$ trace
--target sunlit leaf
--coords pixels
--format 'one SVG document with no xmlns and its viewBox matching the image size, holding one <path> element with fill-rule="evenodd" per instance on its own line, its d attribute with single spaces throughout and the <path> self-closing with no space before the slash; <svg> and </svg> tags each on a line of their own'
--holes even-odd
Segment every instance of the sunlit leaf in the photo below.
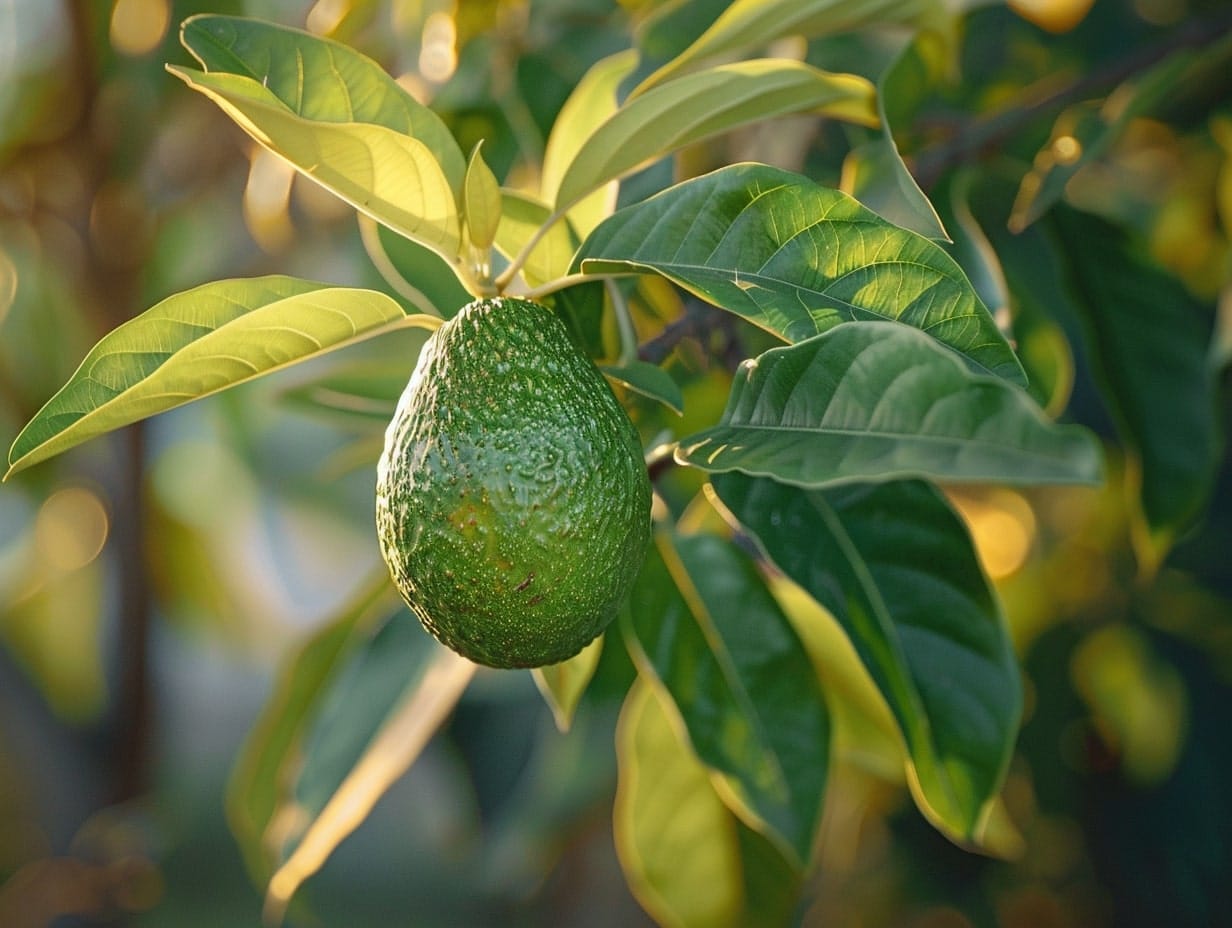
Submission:
<svg viewBox="0 0 1232 928">
<path fill-rule="evenodd" d="M 172 296 L 109 333 L 90 351 L 72 377 L 19 434 L 9 453 L 9 474 L 43 460 L 97 435 L 371 336 L 409 325 L 437 326 L 433 317 L 406 316 L 397 303 L 384 294 L 277 276 L 218 281 Z"/>
<path fill-rule="evenodd" d="M 933 32 L 924 31 L 902 49 L 879 79 L 877 99 L 881 126 L 879 136 L 853 150 L 843 164 L 844 189 L 883 218 L 934 240 L 949 241 L 949 236 L 932 204 L 921 190 L 904 163 L 893 133 L 894 128 L 904 124 L 913 116 L 920 101 L 946 62 L 946 51 L 943 40 Z"/>
<path fill-rule="evenodd" d="M 546 202 L 554 204 L 565 171 L 585 142 L 618 108 L 617 91 L 622 80 L 632 71 L 639 58 L 634 50 L 626 50 L 600 60 L 587 71 L 559 111 L 546 144 L 541 175 L 541 195 Z M 585 235 L 614 209 L 616 198 L 616 185 L 614 181 L 578 202 L 567 213 L 579 235 Z"/>
<path fill-rule="evenodd" d="M 483 159 L 481 152 L 481 144 L 475 147 L 469 162 L 465 179 L 463 200 L 466 227 L 471 244 L 478 249 L 487 249 L 493 243 L 501 216 L 501 191 L 496 177 Z"/>
<path fill-rule="evenodd" d="M 496 248 L 509 259 L 516 257 L 538 236 L 551 215 L 551 209 L 538 199 L 503 187 L 502 192 L 502 215 L 495 242 Z M 524 275 L 532 285 L 545 283 L 564 276 L 577 247 L 577 240 L 567 222 L 556 222 L 536 241 L 522 268 Z"/>
<path fill-rule="evenodd" d="M 600 368 L 604 374 L 639 394 L 660 402 L 678 414 L 683 413 L 683 396 L 678 385 L 668 373 L 658 366 L 645 362 L 635 360 L 626 364 L 614 365 L 605 365 Z"/>
<path fill-rule="evenodd" d="M 402 609 L 338 671 L 311 730 L 302 743 L 303 754 L 276 817 L 281 826 L 268 836 L 279 864 L 269 881 L 266 897 L 266 917 L 279 919 L 302 882 L 319 870 L 333 850 L 361 824 L 394 781 L 408 769 L 455 706 L 477 667 L 433 640 L 410 614 Z"/>
<path fill-rule="evenodd" d="M 867 25 L 882 26 L 897 23 L 914 23 L 933 14 L 937 4 L 928 0 L 734 0 L 697 40 L 644 81 L 634 92 L 646 92 L 707 60 L 766 45 L 781 37 L 793 35 L 815 38 L 851 31 Z"/>
<path fill-rule="evenodd" d="M 721 66 L 668 83 L 624 104 L 585 141 L 565 171 L 557 192 L 556 209 L 566 208 L 606 182 L 620 178 L 655 159 L 681 147 L 754 122 L 789 113 L 816 112 L 865 124 L 876 124 L 873 87 L 864 79 L 850 74 L 832 74 L 795 61 L 783 59 L 760 59 Z"/>
<path fill-rule="evenodd" d="M 1195 302 L 1180 282 L 1152 263 L 1122 230 L 1094 216 L 1069 209 L 1053 211 L 1053 228 L 1059 238 L 1080 311 L 1085 317 L 1090 355 L 1103 383 L 1105 401 L 1114 414 L 1122 437 L 1141 458 L 1141 505 L 1155 554 L 1142 550 L 1143 555 L 1158 556 L 1195 519 L 1210 494 L 1221 451 L 1214 382 L 1207 360 L 1211 324 L 1208 310 Z"/>
<path fill-rule="evenodd" d="M 829 716 L 805 648 L 748 558 L 720 536 L 702 534 L 670 540 L 658 537 L 629 599 L 625 628 L 640 668 L 657 676 L 674 701 L 694 749 L 703 762 L 723 775 L 748 823 L 775 841 L 798 867 L 807 863 L 819 819 L 829 760 Z"/>
<path fill-rule="evenodd" d="M 660 698 L 645 681 L 636 683 L 627 694 L 616 735 L 619 776 L 613 816 L 617 853 L 631 892 L 660 924 L 705 928 L 733 928 L 743 906 L 740 854 L 736 823 L 711 786 L 709 772 L 680 739 Z"/>
<path fill-rule="evenodd" d="M 793 346 L 773 349 L 742 365 L 733 384 L 728 404 L 719 425 L 681 440 L 677 460 L 712 472 L 739 471 L 808 487 L 855 481 L 913 476 L 943 480 L 1029 484 L 1099 482 L 1101 469 L 1100 449 L 1084 429 L 1050 423 L 1023 391 L 997 378 L 973 374 L 954 356 L 918 331 L 888 323 L 849 323 Z"/>
<path fill-rule="evenodd" d="M 307 120 L 338 123 L 370 123 L 419 139 L 431 152 L 454 191 L 461 191 L 466 167 L 465 158 L 443 121 L 430 109 L 417 101 L 375 62 L 344 44 L 282 25 L 250 19 L 216 15 L 196 15 L 184 21 L 180 40 L 208 72 L 232 73 L 260 83 L 289 110 Z"/>
<path fill-rule="evenodd" d="M 344 123 L 317 121 L 296 114 L 260 83 L 252 79 L 226 73 L 209 73 L 174 67 L 169 71 L 215 102 L 255 140 L 366 215 L 400 233 L 431 246 L 450 262 L 457 257 L 461 242 L 456 194 L 432 152 L 422 141 L 384 126 L 357 122 Z"/>
<path fill-rule="evenodd" d="M 563 732 L 568 731 L 580 700 L 596 669 L 604 643 L 602 634 L 573 657 L 561 663 L 532 669 L 532 677 L 552 712 L 558 729 Z"/>
<path fill-rule="evenodd" d="M 983 573 L 966 529 L 938 491 L 924 482 L 908 481 L 804 491 L 774 481 L 731 474 L 713 478 L 713 487 L 724 507 L 753 535 L 772 562 L 837 618 L 894 715 L 908 749 L 912 788 L 921 807 L 937 826 L 956 841 L 978 844 L 989 803 L 999 791 L 1016 737 L 1022 702 L 1017 665 L 997 599 Z"/>
<path fill-rule="evenodd" d="M 800 175 L 763 165 L 741 163 L 683 183 L 610 216 L 584 242 L 575 261 L 584 272 L 656 271 L 709 302 L 746 318 L 789 342 L 800 341 L 848 320 L 890 320 L 919 328 L 967 358 L 974 367 L 1020 383 L 1024 381 L 1021 365 L 957 264 L 934 243 L 885 221 L 846 194 L 816 184 Z"/>
</svg>

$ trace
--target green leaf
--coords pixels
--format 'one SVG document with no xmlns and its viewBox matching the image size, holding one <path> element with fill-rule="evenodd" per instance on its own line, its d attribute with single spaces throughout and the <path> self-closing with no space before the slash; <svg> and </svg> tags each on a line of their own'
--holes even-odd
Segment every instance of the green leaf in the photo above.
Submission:
<svg viewBox="0 0 1232 928">
<path fill-rule="evenodd" d="M 949 236 L 933 205 L 921 190 L 904 163 L 893 133 L 893 127 L 905 124 L 913 116 L 921 98 L 944 66 L 946 51 L 944 40 L 934 32 L 920 33 L 902 49 L 878 81 L 878 110 L 881 128 L 877 138 L 859 146 L 850 153 L 843 166 L 844 189 L 883 218 L 933 240 L 949 241 Z"/>
<path fill-rule="evenodd" d="M 452 264 L 435 251 L 384 226 L 361 214 L 359 220 L 362 241 L 369 258 L 393 291 L 417 309 L 447 319 L 475 298 L 461 283 Z"/>
<path fill-rule="evenodd" d="M 181 41 L 208 72 L 236 74 L 261 84 L 291 112 L 309 121 L 338 123 L 370 123 L 418 139 L 429 149 L 454 191 L 461 191 L 466 168 L 465 157 L 442 120 L 430 109 L 417 101 L 374 61 L 343 44 L 288 27 L 250 19 L 216 15 L 198 15 L 186 19 L 181 29 Z"/>
<path fill-rule="evenodd" d="M 1190 296 L 1181 283 L 1149 260 L 1123 230 L 1091 215 L 1060 208 L 1053 211 L 1053 226 L 1066 259 L 1068 275 L 1086 323 L 1088 349 L 1102 382 L 1104 399 L 1113 413 L 1122 437 L 1141 459 L 1141 505 L 1155 558 L 1199 515 L 1211 491 L 1221 454 L 1215 381 L 1207 361 L 1210 332 L 1209 311 Z"/>
<path fill-rule="evenodd" d="M 522 272 L 533 286 L 554 281 L 566 274 L 577 247 L 577 240 L 567 221 L 555 223 L 545 229 L 551 217 L 551 209 L 537 198 L 502 187 L 502 215 L 495 242 L 496 248 L 511 261 L 528 246 L 533 248 L 522 267 Z"/>
<path fill-rule="evenodd" d="M 763 165 L 741 163 L 680 184 L 606 219 L 584 242 L 574 263 L 584 271 L 596 273 L 656 271 L 703 299 L 743 317 L 790 342 L 800 341 L 848 320 L 890 320 L 919 328 L 967 358 L 974 367 L 1019 383 L 1025 382 L 1020 363 L 957 264 L 936 243 L 887 222 L 845 194 L 816 184 L 800 175 Z"/>
<path fill-rule="evenodd" d="M 485 250 L 492 245 L 500 222 L 502 197 L 499 184 L 495 176 L 481 156 L 482 142 L 477 144 L 471 156 L 464 183 L 464 214 L 470 242 L 477 249 Z"/>
<path fill-rule="evenodd" d="M 383 571 L 332 620 L 312 635 L 298 650 L 279 673 L 273 693 L 245 742 L 227 788 L 227 816 L 254 881 L 262 884 L 268 880 L 279 862 L 271 856 L 268 834 L 280 806 L 287 800 L 282 793 L 302 746 L 306 734 L 320 710 L 323 698 L 348 656 L 370 636 L 372 628 L 396 610 L 397 598 Z"/>
<path fill-rule="evenodd" d="M 365 819 L 381 796 L 411 765 L 457 703 L 477 667 L 436 642 L 406 610 L 400 610 L 368 641 L 349 656 L 325 691 L 311 730 L 305 733 L 297 761 L 283 797 L 283 828 L 269 836 L 278 866 L 269 881 L 266 898 L 266 920 L 279 920 L 299 886 L 320 868 L 331 853 Z"/>
<path fill-rule="evenodd" d="M 798 868 L 808 862 L 819 818 L 828 768 L 830 730 L 827 709 L 806 650 L 749 559 L 715 534 L 677 538 L 674 544 L 660 535 L 630 596 L 624 629 L 639 669 L 661 681 L 678 708 L 694 750 L 703 762 L 723 776 L 746 823 L 770 837 Z"/>
<path fill-rule="evenodd" d="M 720 66 L 676 80 L 627 102 L 591 134 L 569 164 L 557 191 L 556 210 L 566 209 L 599 186 L 623 176 L 676 149 L 747 124 L 790 113 L 816 112 L 865 124 L 877 124 L 872 84 L 856 75 L 828 73 L 799 62 L 782 59 L 761 59 Z"/>
<path fill-rule="evenodd" d="M 709 59 L 767 45 L 779 38 L 792 35 L 814 38 L 848 32 L 870 25 L 883 26 L 899 23 L 915 23 L 935 15 L 938 4 L 929 0 L 735 0 L 695 42 L 649 77 L 634 92 L 638 94 L 646 92 Z"/>
<path fill-rule="evenodd" d="M 631 892 L 659 924 L 697 928 L 734 928 L 743 906 L 739 840 L 735 821 L 712 787 L 708 770 L 681 741 L 661 697 L 643 680 L 631 687 L 622 709 L 616 735 L 618 782 L 613 818 L 617 854 Z"/>
<path fill-rule="evenodd" d="M 103 433 L 360 340 L 409 325 L 437 326 L 438 320 L 424 316 L 406 316 L 396 302 L 384 294 L 277 276 L 216 281 L 170 297 L 109 333 L 87 355 L 75 373 L 18 435 L 9 453 L 9 475 Z"/>
<path fill-rule="evenodd" d="M 618 108 L 617 92 L 620 84 L 636 66 L 638 57 L 634 50 L 626 50 L 600 60 L 587 71 L 561 108 L 554 122 L 546 144 L 542 166 L 541 195 L 545 202 L 554 203 L 566 170 L 586 141 Z M 616 185 L 614 181 L 580 201 L 567 212 L 578 234 L 585 234 L 612 212 L 616 199 Z"/>
<path fill-rule="evenodd" d="M 314 121 L 296 114 L 256 80 L 225 73 L 207 73 L 172 66 L 169 71 L 218 104 L 253 139 L 368 216 L 402 234 L 432 247 L 453 263 L 461 244 L 456 194 L 432 152 L 422 141 L 384 126 L 365 123 L 341 123 Z"/>
<path fill-rule="evenodd" d="M 635 360 L 626 364 L 614 365 L 604 365 L 600 368 L 605 375 L 639 394 L 660 402 L 678 414 L 683 414 L 683 395 L 679 386 L 671 376 L 659 366 L 641 361 Z"/>
<path fill-rule="evenodd" d="M 740 366 L 719 425 L 681 440 L 675 455 L 679 461 L 712 472 L 738 471 L 807 487 L 866 480 L 916 476 L 942 480 L 1030 484 L 1099 482 L 1101 466 L 1100 450 L 1084 429 L 1050 423 L 1025 392 L 999 379 L 971 373 L 959 360 L 919 331 L 887 323 L 846 324 L 794 346 L 774 349 Z"/>
<path fill-rule="evenodd" d="M 909 781 L 923 810 L 949 837 L 961 842 L 980 843 L 987 810 L 1000 788 L 1015 740 L 1023 703 L 1018 670 L 999 605 L 983 573 L 966 529 L 939 492 L 925 482 L 909 481 L 805 491 L 770 480 L 723 474 L 712 481 L 716 495 L 737 522 L 749 530 L 772 563 L 823 605 L 841 625 L 896 719 L 910 756 Z"/>
<path fill-rule="evenodd" d="M 532 669 L 532 677 L 552 712 L 558 729 L 563 732 L 568 731 L 580 700 L 594 673 L 600 659 L 604 641 L 602 634 L 575 656 L 561 663 Z"/>
</svg>

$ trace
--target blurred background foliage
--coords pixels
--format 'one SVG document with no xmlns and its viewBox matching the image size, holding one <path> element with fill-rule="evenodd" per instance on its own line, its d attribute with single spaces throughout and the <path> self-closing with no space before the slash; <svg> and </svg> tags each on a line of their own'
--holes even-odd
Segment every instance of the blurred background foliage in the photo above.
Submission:
<svg viewBox="0 0 1232 928">
<path fill-rule="evenodd" d="M 1019 0 L 1010 7 L 980 4 L 964 16 L 959 47 L 892 130 L 988 304 L 1011 318 L 1039 400 L 1106 438 L 1111 476 L 1102 491 L 969 489 L 953 495 L 1003 596 L 1028 685 L 1028 712 L 1004 798 L 1022 842 L 1018 856 L 997 861 L 955 849 L 924 821 L 877 752 L 841 751 L 826 800 L 818 875 L 799 918 L 807 925 L 1045 928 L 1228 924 L 1232 914 L 1232 575 L 1232 469 L 1220 438 L 1229 425 L 1228 362 L 1232 355 L 1232 91 L 1226 4 L 1210 0 Z M 257 923 L 261 905 L 224 818 L 223 792 L 238 750 L 292 648 L 346 605 L 379 562 L 371 524 L 373 469 L 385 418 L 423 337 L 411 333 L 381 339 L 98 440 L 0 485 L 0 924 L 208 925 Z M 351 212 L 248 141 L 215 107 L 165 75 L 163 63 L 184 61 L 175 25 L 194 12 L 242 13 L 300 26 L 356 45 L 443 115 L 466 152 L 482 138 L 485 158 L 508 185 L 534 179 L 554 115 L 591 62 L 629 45 L 629 20 L 654 4 L 597 0 L 9 0 L 0 3 L 0 435 L 7 444 L 102 334 L 168 294 L 212 279 L 276 272 L 382 288 Z M 649 923 L 624 886 L 611 845 L 614 713 L 630 671 L 611 648 L 570 737 L 560 737 L 526 674 L 482 674 L 443 734 L 307 887 L 314 919 L 337 925 L 633 925 Z M 664 292 L 638 320 L 652 336 L 668 321 L 685 337 L 643 356 L 664 363 L 684 389 L 685 419 L 631 399 L 643 434 L 708 426 L 722 410 L 734 360 L 753 352 L 758 336 Z M 864 130 L 793 118 L 684 153 L 677 177 L 740 159 L 766 160 L 839 186 Z M 777 51 L 877 79 L 891 56 L 874 38 L 845 36 Z M 662 474 L 659 489 L 687 524 L 709 518 L 695 500 L 701 477 L 677 468 Z M 1210 353 L 1172 379 L 1169 331 L 1193 327 Z M 670 56 L 687 33 L 662 28 L 641 33 L 644 53 Z M 658 165 L 626 183 L 641 192 L 671 182 L 672 165 Z M 1119 298 L 1175 307 L 1126 323 Z M 1098 319 L 1074 309 L 1075 294 L 1098 294 L 1106 309 Z M 1063 189 L 1066 205 L 1036 222 Z"/>
</svg>

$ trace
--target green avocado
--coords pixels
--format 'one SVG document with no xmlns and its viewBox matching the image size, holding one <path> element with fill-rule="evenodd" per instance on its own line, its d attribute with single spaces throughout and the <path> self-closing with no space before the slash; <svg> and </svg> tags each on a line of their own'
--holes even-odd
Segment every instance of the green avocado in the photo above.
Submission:
<svg viewBox="0 0 1232 928">
<path fill-rule="evenodd" d="M 543 666 L 568 659 L 599 635 L 611 621 L 643 561 L 650 534 L 651 489 L 637 433 L 600 372 L 573 345 L 562 322 L 547 307 L 525 300 L 498 297 L 469 303 L 429 338 L 389 425 L 377 474 L 376 519 L 381 549 L 397 588 L 427 629 L 444 644 L 477 663 L 503 668 Z"/>
</svg>

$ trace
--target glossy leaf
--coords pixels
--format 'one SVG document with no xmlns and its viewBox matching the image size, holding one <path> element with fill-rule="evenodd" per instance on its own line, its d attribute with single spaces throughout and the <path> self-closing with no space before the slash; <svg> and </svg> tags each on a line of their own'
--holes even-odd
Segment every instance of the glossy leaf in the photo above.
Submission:
<svg viewBox="0 0 1232 928">
<path fill-rule="evenodd" d="M 463 195 L 465 222 L 470 242 L 477 249 L 486 249 L 492 245 L 500 222 L 502 197 L 498 181 L 481 155 L 481 142 L 472 153 L 465 178 Z"/>
<path fill-rule="evenodd" d="M 427 316 L 406 316 L 397 303 L 384 294 L 277 276 L 218 281 L 172 296 L 109 333 L 89 352 L 75 373 L 19 434 L 9 453 L 9 474 L 43 460 L 95 436 L 368 337 L 408 325 L 436 326 L 439 321 Z"/>
<path fill-rule="evenodd" d="M 762 165 L 741 163 L 683 183 L 645 201 L 618 211 L 591 234 L 581 247 L 575 263 L 587 272 L 655 271 L 713 304 L 739 315 L 792 343 L 852 320 L 892 320 L 919 328 L 967 358 L 974 367 L 1020 383 L 1024 380 L 1020 363 L 957 264 L 933 242 L 885 221 L 845 194 L 816 184 L 802 176 Z"/>
<path fill-rule="evenodd" d="M 816 112 L 865 124 L 876 124 L 873 87 L 865 79 L 852 75 L 828 73 L 799 62 L 782 59 L 761 59 L 720 66 L 676 80 L 627 102 L 587 138 L 567 167 L 557 191 L 556 208 L 564 210 L 606 182 L 618 179 L 678 148 L 748 124 L 791 113 Z"/>
<path fill-rule="evenodd" d="M 220 106 L 244 131 L 261 144 L 366 215 L 400 233 L 427 244 L 452 261 L 459 252 L 461 242 L 456 193 L 430 149 L 418 139 L 384 126 L 358 122 L 340 123 L 317 121 L 300 116 L 282 103 L 271 91 L 253 79 L 225 73 L 206 73 L 184 68 L 169 68 L 171 72 Z"/>
<path fill-rule="evenodd" d="M 661 924 L 705 928 L 734 928 L 743 905 L 737 824 L 711 785 L 709 771 L 680 740 L 670 715 L 651 686 L 641 680 L 630 689 L 623 706 L 616 735 L 618 783 L 613 815 L 616 850 L 629 887 L 642 906 Z"/>
<path fill-rule="evenodd" d="M 430 109 L 417 101 L 375 62 L 344 44 L 281 25 L 236 17 L 199 14 L 184 21 L 180 40 L 208 72 L 236 74 L 261 84 L 290 111 L 307 120 L 338 123 L 366 123 L 384 127 L 420 140 L 431 152 L 454 191 L 461 191 L 466 167 L 465 158 L 443 121 Z"/>
<path fill-rule="evenodd" d="M 643 82 L 635 92 L 646 92 L 707 60 L 766 45 L 781 37 L 793 35 L 814 38 L 850 31 L 869 25 L 883 26 L 895 23 L 914 23 L 933 14 L 938 4 L 929 0 L 734 0 L 697 40 Z"/>
<path fill-rule="evenodd" d="M 639 394 L 658 401 L 678 414 L 683 413 L 683 395 L 679 386 L 668 373 L 658 366 L 645 362 L 635 360 L 626 364 L 614 365 L 604 365 L 600 368 L 605 375 Z"/>
<path fill-rule="evenodd" d="M 822 604 L 839 622 L 894 715 L 908 749 L 912 787 L 921 806 L 937 826 L 956 841 L 979 844 L 986 812 L 1001 785 L 1016 737 L 1022 703 L 1018 670 L 997 599 L 984 575 L 965 527 L 937 490 L 923 482 L 907 481 L 806 491 L 773 481 L 731 474 L 713 478 L 713 489 L 734 520 L 752 533 L 767 556 L 785 574 Z"/>
<path fill-rule="evenodd" d="M 336 847 L 359 826 L 391 784 L 409 768 L 458 701 L 477 667 L 436 642 L 406 610 L 400 610 L 363 647 L 350 656 L 333 681 L 310 732 L 306 734 L 285 802 L 293 804 L 294 816 L 284 816 L 286 826 L 271 839 L 279 864 L 267 885 L 266 918 L 279 918 L 300 885 L 320 868 Z"/>
<path fill-rule="evenodd" d="M 1060 208 L 1053 213 L 1053 231 L 1058 235 L 1080 311 L 1085 318 L 1090 356 L 1102 381 L 1104 398 L 1115 417 L 1122 437 L 1141 458 L 1141 508 L 1157 556 L 1196 518 L 1211 491 L 1221 451 L 1215 399 L 1215 383 L 1207 361 L 1211 325 L 1206 309 L 1195 302 L 1180 282 L 1149 261 L 1121 229 L 1091 215 Z"/>
<path fill-rule="evenodd" d="M 602 634 L 575 656 L 561 663 L 532 669 L 532 675 L 537 687 L 551 710 L 558 729 L 563 732 L 568 731 L 579 703 L 597 667 L 604 643 Z"/>
<path fill-rule="evenodd" d="M 829 715 L 806 650 L 749 559 L 726 541 L 715 535 L 696 535 L 670 540 L 660 535 L 630 596 L 625 629 L 640 670 L 653 673 L 673 698 L 697 755 L 711 768 L 723 775 L 746 822 L 771 838 L 798 867 L 808 862 L 829 766 Z"/>
<path fill-rule="evenodd" d="M 914 114 L 920 99 L 934 82 L 937 74 L 945 65 L 946 51 L 943 40 L 935 32 L 920 33 L 900 51 L 879 79 L 877 92 L 880 132 L 876 138 L 859 146 L 850 153 L 843 167 L 844 190 L 885 219 L 933 240 L 948 241 L 949 236 L 933 205 L 921 190 L 902 159 L 893 132 L 894 127 L 905 124 Z"/>
<path fill-rule="evenodd" d="M 1084 429 L 1050 423 L 1023 391 L 998 379 L 971 373 L 959 360 L 920 332 L 888 323 L 847 324 L 796 345 L 772 350 L 740 366 L 719 425 L 681 440 L 675 455 L 679 461 L 713 472 L 739 471 L 806 487 L 913 476 L 942 480 L 1028 484 L 1099 482 L 1101 465 L 1099 448 Z"/>
<path fill-rule="evenodd" d="M 634 50 L 626 50 L 600 60 L 587 71 L 561 108 L 552 127 L 545 149 L 542 168 L 541 195 L 545 202 L 554 203 L 565 171 L 585 142 L 618 108 L 618 87 L 637 64 L 638 56 Z M 612 181 L 574 205 L 567 213 L 579 234 L 586 234 L 613 210 L 616 202 L 616 182 Z"/>
</svg>

